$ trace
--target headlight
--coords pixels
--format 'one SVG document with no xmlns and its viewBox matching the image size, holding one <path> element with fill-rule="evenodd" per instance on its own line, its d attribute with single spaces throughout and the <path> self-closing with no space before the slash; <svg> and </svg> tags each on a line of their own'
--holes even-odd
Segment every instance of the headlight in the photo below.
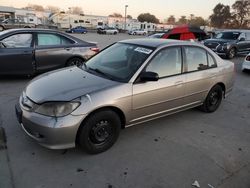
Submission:
<svg viewBox="0 0 250 188">
<path fill-rule="evenodd" d="M 37 108 L 36 108 L 35 112 L 44 115 L 54 117 L 60 117 L 65 116 L 71 113 L 77 108 L 80 106 L 80 102 L 49 102 L 41 105 Z"/>
</svg>

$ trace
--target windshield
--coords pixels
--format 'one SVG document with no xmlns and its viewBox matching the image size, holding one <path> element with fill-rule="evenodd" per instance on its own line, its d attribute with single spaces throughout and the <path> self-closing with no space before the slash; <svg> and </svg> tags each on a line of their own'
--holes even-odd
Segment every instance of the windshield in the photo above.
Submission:
<svg viewBox="0 0 250 188">
<path fill-rule="evenodd" d="M 239 32 L 220 32 L 222 33 L 218 33 L 215 37 L 217 39 L 226 39 L 233 40 L 237 40 L 240 34 Z"/>
<path fill-rule="evenodd" d="M 129 80 L 143 63 L 149 56 L 153 51 L 153 48 L 143 47 L 136 45 L 121 43 L 116 43 L 98 54 L 85 63 L 87 64 L 86 65 L 87 71 L 99 74 L 101 76 L 117 81 L 124 82 L 128 82 Z"/>
</svg>

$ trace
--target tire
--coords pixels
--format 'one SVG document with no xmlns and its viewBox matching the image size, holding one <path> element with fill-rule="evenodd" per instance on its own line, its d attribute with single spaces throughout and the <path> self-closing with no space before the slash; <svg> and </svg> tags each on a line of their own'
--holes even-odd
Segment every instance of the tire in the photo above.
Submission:
<svg viewBox="0 0 250 188">
<path fill-rule="evenodd" d="M 88 118 L 87 119 L 82 126 L 79 132 L 78 137 L 77 139 L 80 146 L 83 150 L 90 154 L 97 154 L 105 151 L 112 147 L 118 138 L 121 127 L 121 121 L 119 117 L 114 111 L 108 110 L 104 110 L 95 113 Z"/>
<path fill-rule="evenodd" d="M 216 111 L 220 105 L 223 97 L 223 91 L 221 87 L 222 86 L 216 85 L 209 91 L 209 92 L 203 104 L 199 109 L 207 113 L 211 113 Z"/>
<path fill-rule="evenodd" d="M 144 37 L 146 34 L 147 33 L 143 33 Z"/>
<path fill-rule="evenodd" d="M 4 27 L 2 26 L 0 26 L 0 32 L 4 30 Z"/>
<path fill-rule="evenodd" d="M 133 34 L 134 35 L 136 35 L 135 31 Z"/>
<path fill-rule="evenodd" d="M 24 26 L 24 28 L 32 28 L 29 26 Z"/>
<path fill-rule="evenodd" d="M 80 58 L 76 57 L 69 59 L 66 64 L 66 66 L 75 66 L 79 67 L 83 65 L 84 64 L 84 60 Z"/>
<path fill-rule="evenodd" d="M 117 35 L 117 32 L 114 32 L 114 35 Z"/>
<path fill-rule="evenodd" d="M 237 51 L 236 52 L 236 48 L 232 47 L 234 48 L 231 48 L 227 54 L 227 58 L 229 59 L 233 59 L 236 55 Z"/>
</svg>

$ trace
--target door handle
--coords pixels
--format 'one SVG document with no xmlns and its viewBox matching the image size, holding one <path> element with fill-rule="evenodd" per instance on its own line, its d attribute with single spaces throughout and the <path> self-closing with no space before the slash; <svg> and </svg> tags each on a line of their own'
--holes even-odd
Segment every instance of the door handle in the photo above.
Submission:
<svg viewBox="0 0 250 188">
<path fill-rule="evenodd" d="M 64 48 L 65 50 L 70 51 L 72 49 L 70 48 Z"/>
</svg>

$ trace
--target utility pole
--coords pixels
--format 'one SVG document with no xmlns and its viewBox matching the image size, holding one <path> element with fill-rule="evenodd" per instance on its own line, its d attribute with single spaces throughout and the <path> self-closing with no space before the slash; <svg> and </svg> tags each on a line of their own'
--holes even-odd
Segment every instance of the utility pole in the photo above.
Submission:
<svg viewBox="0 0 250 188">
<path fill-rule="evenodd" d="M 124 29 L 126 33 L 126 25 L 127 11 L 128 5 L 125 5 L 125 18 Z"/>
</svg>

